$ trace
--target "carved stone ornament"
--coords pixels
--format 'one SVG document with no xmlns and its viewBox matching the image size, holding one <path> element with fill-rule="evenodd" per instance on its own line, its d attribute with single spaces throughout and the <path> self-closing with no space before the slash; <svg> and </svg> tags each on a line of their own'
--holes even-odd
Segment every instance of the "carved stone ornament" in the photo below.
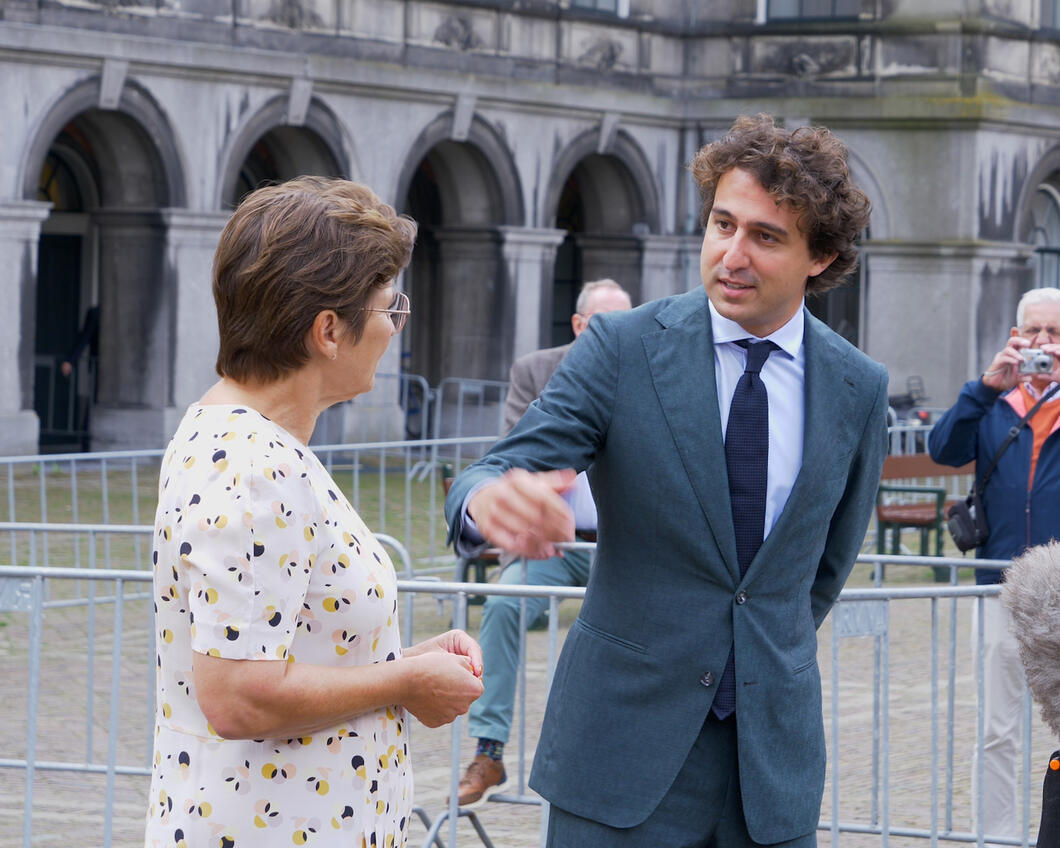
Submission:
<svg viewBox="0 0 1060 848">
<path fill-rule="evenodd" d="M 464 51 L 479 48 L 484 45 L 483 39 L 475 32 L 471 21 L 468 17 L 460 15 L 454 15 L 446 18 L 437 28 L 434 34 L 434 41 L 441 43 L 448 47 Z"/>
<path fill-rule="evenodd" d="M 320 27 L 324 22 L 315 11 L 307 7 L 306 0 L 273 0 L 266 19 L 291 29 L 301 29 L 307 27 Z"/>
<path fill-rule="evenodd" d="M 791 62 L 792 71 L 796 76 L 803 77 L 815 76 L 821 73 L 821 67 L 818 61 L 806 53 L 798 53 L 792 57 Z"/>
<path fill-rule="evenodd" d="M 622 44 L 612 39 L 600 38 L 593 42 L 584 52 L 579 59 L 580 63 L 591 65 L 602 71 L 614 68 L 623 50 Z"/>
</svg>

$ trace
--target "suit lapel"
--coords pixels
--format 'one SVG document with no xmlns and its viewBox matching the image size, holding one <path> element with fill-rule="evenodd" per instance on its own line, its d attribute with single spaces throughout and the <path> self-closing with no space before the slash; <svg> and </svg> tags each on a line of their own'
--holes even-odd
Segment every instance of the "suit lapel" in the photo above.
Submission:
<svg viewBox="0 0 1060 848">
<path fill-rule="evenodd" d="M 858 411 L 858 374 L 850 372 L 850 361 L 846 350 L 837 344 L 833 332 L 807 312 L 805 318 L 804 446 L 801 467 L 784 508 L 749 569 L 749 574 L 759 559 L 767 560 L 779 551 L 798 523 L 812 518 L 821 499 L 820 484 L 841 476 L 848 466 L 859 437 L 862 421 Z"/>
<path fill-rule="evenodd" d="M 713 342 L 705 292 L 699 289 L 675 301 L 655 317 L 663 327 L 654 333 L 645 334 L 642 339 L 653 384 L 677 451 L 718 547 L 734 579 L 738 580 L 739 575 L 715 382 Z"/>
</svg>

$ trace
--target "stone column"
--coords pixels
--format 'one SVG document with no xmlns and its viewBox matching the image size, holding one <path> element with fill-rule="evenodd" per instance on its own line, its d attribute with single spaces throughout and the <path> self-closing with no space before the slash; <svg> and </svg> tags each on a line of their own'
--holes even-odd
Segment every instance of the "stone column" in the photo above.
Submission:
<svg viewBox="0 0 1060 848">
<path fill-rule="evenodd" d="M 581 253 L 582 283 L 604 278 L 612 278 L 630 293 L 634 305 L 643 302 L 646 298 L 642 288 L 642 266 L 641 237 L 630 235 L 589 233 L 575 235 L 577 245 Z"/>
<path fill-rule="evenodd" d="M 163 429 L 166 440 L 174 432 L 188 405 L 197 400 L 218 377 L 215 368 L 219 342 L 216 311 L 212 291 L 212 264 L 219 237 L 230 216 L 228 212 L 204 212 L 179 209 L 162 210 L 162 219 L 166 226 L 166 288 L 174 292 L 171 376 L 171 394 L 166 405 Z"/>
<path fill-rule="evenodd" d="M 701 283 L 698 264 L 701 239 L 697 236 L 657 235 L 652 234 L 641 237 L 642 264 L 641 269 L 641 296 L 637 304 L 667 296 L 688 291 Z"/>
<path fill-rule="evenodd" d="M 32 201 L 7 201 L 0 204 L 0 300 L 3 304 L 0 314 L 0 455 L 37 454 L 40 423 L 34 409 L 34 371 L 36 290 L 38 247 L 41 224 L 49 215 L 51 204 Z"/>
<path fill-rule="evenodd" d="M 556 253 L 566 234 L 566 230 L 543 228 L 499 227 L 502 240 L 501 250 L 506 269 L 508 288 L 506 305 L 511 314 L 503 320 L 504 325 L 512 327 L 511 361 L 525 354 L 547 345 L 551 326 L 550 322 Z"/>
<path fill-rule="evenodd" d="M 442 376 L 505 380 L 511 357 L 508 341 L 514 328 L 508 324 L 510 312 L 506 305 L 508 287 L 503 277 L 499 246 L 500 236 L 495 228 L 453 227 L 436 229 L 435 236 L 439 246 L 440 314 L 433 317 L 442 332 L 440 347 L 441 372 Z"/>
<path fill-rule="evenodd" d="M 1026 244 L 970 242 L 952 244 L 868 241 L 862 248 L 863 275 L 862 306 L 864 310 L 862 344 L 867 354 L 889 367 L 891 394 L 904 392 L 907 376 L 922 376 L 931 407 L 949 407 L 955 400 L 961 385 L 979 374 L 1008 337 L 1009 328 L 1014 325 L 1017 300 L 1033 283 L 1027 262 L 1034 249 Z"/>
<path fill-rule="evenodd" d="M 94 213 L 94 222 L 99 229 L 100 281 L 100 328 L 97 399 L 90 415 L 90 433 L 92 450 L 113 450 L 163 447 L 166 438 L 165 411 L 172 401 L 173 285 L 165 270 L 164 224 L 157 209 L 105 209 Z"/>
</svg>

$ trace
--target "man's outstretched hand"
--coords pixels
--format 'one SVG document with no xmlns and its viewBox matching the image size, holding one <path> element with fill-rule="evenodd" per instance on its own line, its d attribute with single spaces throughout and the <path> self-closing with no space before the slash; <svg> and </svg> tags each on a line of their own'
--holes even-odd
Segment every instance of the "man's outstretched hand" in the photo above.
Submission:
<svg viewBox="0 0 1060 848">
<path fill-rule="evenodd" d="M 485 539 L 495 546 L 531 559 L 544 559 L 556 555 L 555 542 L 573 541 L 575 532 L 573 512 L 561 495 L 575 483 L 576 473 L 573 469 L 533 472 L 513 468 L 492 483 L 475 492 L 468 505 L 468 513 Z"/>
</svg>

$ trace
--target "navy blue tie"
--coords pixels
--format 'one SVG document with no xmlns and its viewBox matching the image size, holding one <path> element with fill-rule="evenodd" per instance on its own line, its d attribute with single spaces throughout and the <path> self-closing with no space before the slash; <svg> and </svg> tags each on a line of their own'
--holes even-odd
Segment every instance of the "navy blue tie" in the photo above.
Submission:
<svg viewBox="0 0 1060 848">
<path fill-rule="evenodd" d="M 779 348 L 771 341 L 756 342 L 742 340 L 735 342 L 748 350 L 745 371 L 738 382 L 732 398 L 726 430 L 725 447 L 733 525 L 736 539 L 737 557 L 741 580 L 762 543 L 764 534 L 768 457 L 768 398 L 766 388 L 759 375 L 770 353 Z M 718 718 L 726 718 L 735 710 L 734 652 L 730 651 L 712 710 Z"/>
</svg>

